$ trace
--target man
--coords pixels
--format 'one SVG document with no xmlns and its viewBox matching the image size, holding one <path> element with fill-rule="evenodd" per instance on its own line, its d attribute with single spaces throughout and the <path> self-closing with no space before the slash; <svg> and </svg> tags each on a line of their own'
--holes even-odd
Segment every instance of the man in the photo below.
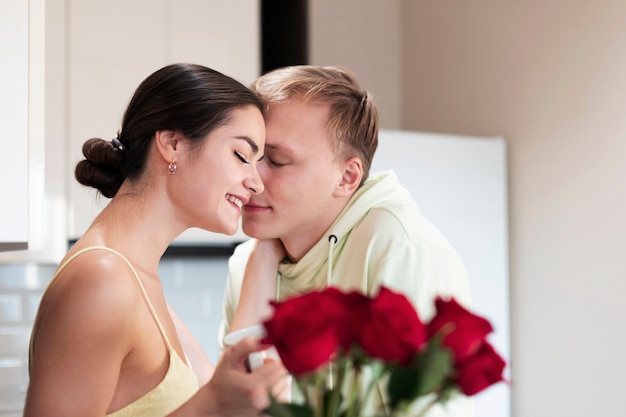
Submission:
<svg viewBox="0 0 626 417">
<path fill-rule="evenodd" d="M 461 303 L 469 307 L 470 293 L 465 268 L 449 242 L 420 212 L 409 192 L 401 186 L 392 171 L 368 175 L 378 140 L 378 114 L 371 95 L 361 87 L 350 70 L 339 67 L 295 66 L 275 70 L 259 78 L 252 87 L 267 105 L 265 159 L 257 166 L 265 187 L 264 193 L 253 196 L 243 209 L 242 224 L 244 233 L 254 238 L 238 246 L 230 259 L 220 339 L 228 332 L 259 323 L 271 315 L 269 300 L 279 299 L 332 285 L 347 290 L 358 290 L 373 295 L 381 285 L 405 294 L 415 306 L 422 320 L 428 320 L 434 313 L 434 300 L 437 295 L 452 295 Z M 441 414 L 467 416 L 467 401 L 461 399 L 458 414 Z M 451 403 L 448 412 L 457 408 Z"/>
</svg>

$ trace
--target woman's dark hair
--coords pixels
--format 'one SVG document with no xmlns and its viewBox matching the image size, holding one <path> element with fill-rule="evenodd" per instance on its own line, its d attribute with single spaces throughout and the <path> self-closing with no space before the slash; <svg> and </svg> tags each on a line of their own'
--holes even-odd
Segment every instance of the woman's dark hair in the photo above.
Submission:
<svg viewBox="0 0 626 417">
<path fill-rule="evenodd" d="M 114 145 L 112 141 L 95 138 L 90 139 L 85 142 L 82 149 L 85 159 L 77 163 L 74 176 L 81 184 L 96 188 L 106 197 L 110 198 L 114 196 L 126 178 L 133 180 L 139 178 L 144 171 L 148 153 L 156 131 L 167 130 L 180 132 L 186 138 L 199 146 L 212 130 L 228 122 L 233 110 L 249 105 L 254 105 L 263 113 L 263 106 L 259 98 L 248 88 L 232 78 L 209 68 L 194 64 L 180 63 L 169 65 L 154 72 L 138 86 L 125 112 L 121 128 L 117 136 L 118 144 Z"/>
</svg>

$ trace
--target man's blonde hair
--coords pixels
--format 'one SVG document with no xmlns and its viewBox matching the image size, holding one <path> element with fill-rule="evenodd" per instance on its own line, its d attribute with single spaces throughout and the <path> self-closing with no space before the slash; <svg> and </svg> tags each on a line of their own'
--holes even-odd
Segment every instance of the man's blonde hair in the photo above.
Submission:
<svg viewBox="0 0 626 417">
<path fill-rule="evenodd" d="M 361 159 L 363 170 L 362 184 L 367 178 L 378 142 L 378 113 L 371 94 L 360 86 L 354 74 L 346 68 L 339 66 L 321 66 L 301 65 L 280 68 L 266 73 L 254 82 L 251 87 L 260 97 L 267 109 L 269 105 L 283 102 L 300 95 L 307 101 L 330 104 L 330 114 L 326 129 L 329 136 L 338 155 L 346 159 L 356 156 Z"/>
</svg>

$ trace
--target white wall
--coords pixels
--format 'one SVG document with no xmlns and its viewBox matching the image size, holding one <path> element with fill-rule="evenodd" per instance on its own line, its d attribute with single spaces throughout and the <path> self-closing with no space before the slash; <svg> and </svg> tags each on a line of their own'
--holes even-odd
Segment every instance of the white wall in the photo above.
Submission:
<svg viewBox="0 0 626 417">
<path fill-rule="evenodd" d="M 404 46 L 404 128 L 419 130 L 480 135 L 500 134 L 508 140 L 509 166 L 511 261 L 513 417 L 571 416 L 575 417 L 624 415 L 623 397 L 626 339 L 622 321 L 626 313 L 626 256 L 626 223 L 623 217 L 626 210 L 626 106 L 626 2 L 603 0 L 506 1 L 489 0 L 433 2 L 406 0 L 403 8 Z"/>
<path fill-rule="evenodd" d="M 317 65 L 343 65 L 354 70 L 360 82 L 370 90 L 378 107 L 381 121 L 387 129 L 401 128 L 402 104 L 402 46 L 404 42 L 400 28 L 402 8 L 400 0 L 344 0 L 340 1 L 330 0 L 309 0 L 309 31 L 310 43 L 309 47 L 310 63 Z"/>
</svg>

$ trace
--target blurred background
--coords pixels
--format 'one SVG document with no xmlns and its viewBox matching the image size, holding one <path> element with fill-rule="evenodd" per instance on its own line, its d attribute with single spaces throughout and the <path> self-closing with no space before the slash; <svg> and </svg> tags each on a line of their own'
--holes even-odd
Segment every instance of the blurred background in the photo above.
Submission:
<svg viewBox="0 0 626 417">
<path fill-rule="evenodd" d="M 27 378 L 24 363 L 31 322 L 40 294 L 70 242 L 79 236 L 105 202 L 75 185 L 72 172 L 83 142 L 91 136 L 114 137 L 133 89 L 150 73 L 169 62 L 188 61 L 212 67 L 247 84 L 272 67 L 302 63 L 349 66 L 372 93 L 379 107 L 382 128 L 484 137 L 499 136 L 506 141 L 511 362 L 510 415 L 516 417 L 622 415 L 624 403 L 622 398 L 626 337 L 621 320 L 626 314 L 626 256 L 620 255 L 626 247 L 626 118 L 622 116 L 626 107 L 626 3 L 618 0 L 553 0 L 467 1 L 385 0 L 290 0 L 156 0 L 1 0 L 0 39 L 2 66 L 0 124 L 11 127 L 0 139 L 4 157 L 0 169 L 3 207 L 0 216 L 0 335 L 0 415 L 18 416 Z M 187 281 L 194 276 L 225 277 L 224 261 L 232 241 L 192 229 L 163 261 L 163 281 L 172 300 L 185 299 L 197 321 L 220 313 L 222 280 Z M 29 250 L 9 233 L 23 217 Z M 5 92 L 25 91 L 27 103 L 6 97 Z M 26 124 L 13 114 L 25 108 Z M 20 140 L 21 125 L 29 141 Z M 195 294 L 180 295 L 183 288 Z"/>
</svg>

